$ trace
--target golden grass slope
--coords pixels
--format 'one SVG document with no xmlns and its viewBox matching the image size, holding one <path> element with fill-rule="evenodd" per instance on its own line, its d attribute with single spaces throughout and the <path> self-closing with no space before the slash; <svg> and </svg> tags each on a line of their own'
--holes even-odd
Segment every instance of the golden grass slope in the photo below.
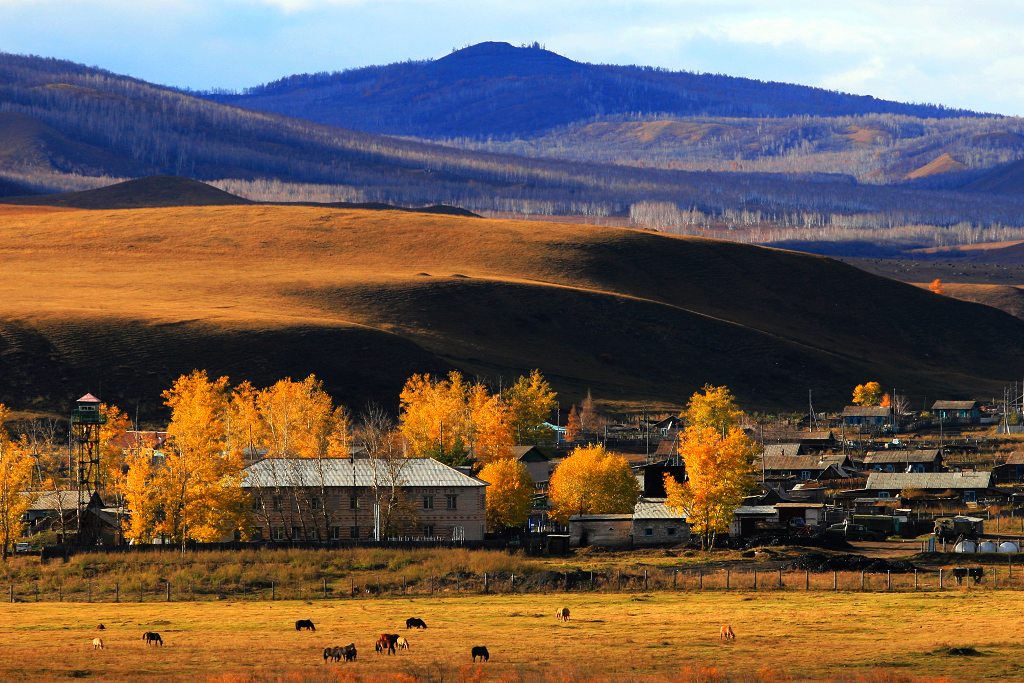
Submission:
<svg viewBox="0 0 1024 683">
<path fill-rule="evenodd" d="M 668 237 L 626 229 L 314 207 L 252 205 L 119 210 L 0 208 L 0 370 L 6 378 L 0 398 L 20 407 L 33 407 L 101 385 L 108 398 L 151 406 L 176 373 L 199 367 L 261 382 L 315 371 L 338 397 L 358 409 L 367 398 L 393 404 L 405 374 L 454 366 L 494 379 L 538 367 L 564 392 L 577 397 L 588 389 L 617 401 L 676 403 L 705 382 L 728 383 L 748 405 L 773 406 L 802 401 L 808 387 L 843 401 L 850 385 L 868 376 L 890 379 L 911 392 L 971 392 L 1024 372 L 1024 324 L 996 311 L 935 296 L 820 257 L 704 239 Z"/>
<path fill-rule="evenodd" d="M 1015 680 L 1021 678 L 1024 647 L 1015 636 L 1024 599 L 1018 592 L 974 594 L 959 591 L 940 594 L 841 593 L 833 595 L 794 593 L 570 594 L 259 603 L 19 604 L 6 606 L 0 629 L 0 666 L 5 680 L 201 681 L 208 680 L 330 680 L 344 674 L 408 676 L 419 681 L 704 681 L 713 680 L 764 681 L 857 681 L 874 682 Z M 372 644 L 381 632 L 400 633 L 409 639 L 410 649 L 395 656 L 375 655 Z M 324 664 L 322 648 L 351 642 L 358 647 L 358 661 L 348 664 Z M 952 645 L 975 647 L 982 657 L 951 657 L 940 651 Z M 485 665 L 471 666 L 470 647 L 487 645 L 491 660 Z M 161 632 L 165 647 L 146 647 L 140 635 L 149 630 Z M 731 623 L 738 639 L 723 645 L 718 636 L 720 624 Z M 425 619 L 428 630 L 406 631 L 403 621 L 412 615 Z M 317 632 L 295 632 L 294 620 L 312 618 Z M 557 624 L 554 611 L 568 605 L 573 619 Z M 100 634 L 106 649 L 94 652 L 90 641 Z M 719 677 L 692 675 L 703 667 L 716 669 Z"/>
</svg>

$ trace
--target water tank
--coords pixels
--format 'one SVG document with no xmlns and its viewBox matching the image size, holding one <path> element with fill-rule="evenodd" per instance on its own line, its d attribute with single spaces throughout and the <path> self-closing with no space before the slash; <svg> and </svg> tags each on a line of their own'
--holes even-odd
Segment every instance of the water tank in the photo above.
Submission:
<svg viewBox="0 0 1024 683">
<path fill-rule="evenodd" d="M 965 540 L 957 543 L 954 549 L 954 553 L 974 553 L 977 551 L 977 547 L 974 541 L 969 540 Z"/>
<path fill-rule="evenodd" d="M 997 546 L 995 542 L 991 541 L 982 541 L 978 546 L 978 552 L 985 553 L 993 553 L 997 552 Z"/>
<path fill-rule="evenodd" d="M 1020 550 L 1017 544 L 1013 542 L 1006 541 L 1001 543 L 998 547 L 998 552 L 1003 553 L 1018 553 Z"/>
</svg>

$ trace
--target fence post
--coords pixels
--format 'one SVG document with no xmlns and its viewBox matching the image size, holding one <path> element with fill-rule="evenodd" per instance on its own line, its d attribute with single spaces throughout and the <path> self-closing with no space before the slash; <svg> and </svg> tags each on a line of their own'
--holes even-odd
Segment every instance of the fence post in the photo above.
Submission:
<svg viewBox="0 0 1024 683">
<path fill-rule="evenodd" d="M 892 589 L 891 574 L 891 570 L 887 570 L 887 591 L 891 591 Z"/>
<path fill-rule="evenodd" d="M 483 579 L 483 590 L 485 594 L 489 593 L 489 589 L 488 576 L 487 572 L 484 572 Z"/>
<path fill-rule="evenodd" d="M 115 582 L 115 602 L 119 603 L 120 602 L 119 597 L 119 582 Z"/>
<path fill-rule="evenodd" d="M 730 584 L 731 570 L 727 568 L 726 571 L 726 590 L 730 590 Z"/>
<path fill-rule="evenodd" d="M 515 591 L 515 577 L 513 572 L 511 575 L 510 588 L 510 592 L 514 593 Z"/>
<path fill-rule="evenodd" d="M 617 571 L 617 591 L 621 591 L 622 590 L 622 586 L 621 569 L 620 569 L 618 570 Z"/>
<path fill-rule="evenodd" d="M 430 593 L 433 594 L 434 592 L 434 579 L 433 575 L 431 575 L 430 580 Z"/>
<path fill-rule="evenodd" d="M 195 602 L 194 583 L 195 582 L 190 580 L 189 585 L 190 602 Z"/>
<path fill-rule="evenodd" d="M 757 592 L 758 584 L 758 573 L 756 569 L 753 572 L 753 590 Z"/>
<path fill-rule="evenodd" d="M 939 572 L 939 590 L 943 590 L 943 571 L 940 567 Z"/>
<path fill-rule="evenodd" d="M 404 596 L 407 592 L 407 580 L 406 576 L 403 575 L 402 580 L 402 592 Z"/>
<path fill-rule="evenodd" d="M 63 587 L 62 583 L 58 583 L 58 601 L 62 603 L 63 597 Z"/>
<path fill-rule="evenodd" d="M 833 580 L 833 590 L 836 591 L 838 590 L 838 571 L 834 569 L 833 575 L 834 573 Z"/>
<path fill-rule="evenodd" d="M 590 571 L 590 587 L 591 591 L 595 590 L 595 576 L 594 571 Z"/>
<path fill-rule="evenodd" d="M 350 597 L 354 598 L 356 594 L 355 592 L 354 583 L 354 578 L 350 576 Z M 431 592 L 433 592 L 432 590 L 431 588 Z"/>
<path fill-rule="evenodd" d="M 88 602 L 91 603 L 92 601 L 92 583 L 91 579 L 88 583 Z"/>
<path fill-rule="evenodd" d="M 677 586 L 678 569 L 674 569 L 673 572 L 673 583 L 672 585 L 674 591 L 677 587 Z"/>
<path fill-rule="evenodd" d="M 918 571 L 916 568 L 914 571 L 914 580 L 915 578 L 914 585 L 914 591 L 918 591 Z"/>
<path fill-rule="evenodd" d="M 703 591 L 703 573 L 702 568 L 698 570 L 699 586 L 699 590 Z"/>
<path fill-rule="evenodd" d="M 171 601 L 171 591 L 170 584 L 169 580 L 165 582 L 166 597 L 166 601 L 169 602 Z"/>
<path fill-rule="evenodd" d="M 14 587 L 12 583 L 9 587 L 10 600 L 11 604 L 15 602 L 14 591 Z"/>
<path fill-rule="evenodd" d="M 39 588 L 38 581 L 37 581 L 34 588 L 34 596 L 35 602 L 39 602 Z"/>
<path fill-rule="evenodd" d="M 144 589 L 143 584 L 140 580 L 139 589 L 139 603 L 144 602 Z M 90 591 L 91 589 L 91 584 L 90 586 Z"/>
<path fill-rule="evenodd" d="M 323 580 L 323 598 L 326 600 L 328 596 L 328 588 L 326 576 Z"/>
<path fill-rule="evenodd" d="M 809 591 L 809 570 L 805 570 L 805 591 Z"/>
<path fill-rule="evenodd" d="M 648 587 L 648 572 L 646 568 L 644 570 L 644 578 L 643 576 L 644 584 L 644 590 L 647 591 Z"/>
<path fill-rule="evenodd" d="M 778 571 L 778 586 L 780 589 L 784 587 L 783 578 L 783 570 L 780 568 Z"/>
<path fill-rule="evenodd" d="M 865 572 L 863 569 L 861 572 L 861 578 L 860 587 L 861 591 L 865 591 Z"/>
<path fill-rule="evenodd" d="M 272 581 L 271 584 L 271 599 L 272 601 L 276 600 L 276 582 Z"/>
</svg>

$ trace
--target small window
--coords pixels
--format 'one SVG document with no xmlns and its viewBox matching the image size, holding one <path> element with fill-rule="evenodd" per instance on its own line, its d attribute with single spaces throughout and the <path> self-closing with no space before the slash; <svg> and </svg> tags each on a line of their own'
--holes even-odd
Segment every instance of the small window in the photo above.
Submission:
<svg viewBox="0 0 1024 683">
<path fill-rule="evenodd" d="M 446 509 L 451 510 L 457 510 L 457 494 L 446 494 Z"/>
<path fill-rule="evenodd" d="M 877 495 L 878 499 L 887 499 L 891 497 L 889 492 L 887 491 L 879 491 Z"/>
<path fill-rule="evenodd" d="M 965 491 L 963 495 L 963 500 L 966 502 L 976 502 L 977 496 L 975 491 Z"/>
<path fill-rule="evenodd" d="M 321 498 L 313 496 L 310 502 L 310 506 L 312 510 L 321 510 Z"/>
<path fill-rule="evenodd" d="M 350 538 L 355 539 L 360 539 L 360 531 L 358 526 L 350 526 Z"/>
<path fill-rule="evenodd" d="M 808 480 L 812 477 L 810 471 L 804 470 L 800 472 L 800 479 L 803 480 Z"/>
<path fill-rule="evenodd" d="M 285 527 L 273 527 L 273 540 L 277 541 L 281 541 L 285 540 Z"/>
<path fill-rule="evenodd" d="M 293 526 L 292 529 L 291 540 L 303 540 L 303 536 L 301 527 Z"/>
<path fill-rule="evenodd" d="M 262 500 L 260 496 L 253 496 L 252 505 L 253 510 L 257 511 L 261 510 L 262 506 Z"/>
<path fill-rule="evenodd" d="M 280 496 L 274 496 L 272 499 L 272 509 L 275 511 L 282 511 L 282 501 Z"/>
<path fill-rule="evenodd" d="M 434 525 L 425 525 L 423 528 L 423 532 L 424 536 L 430 538 L 434 536 Z"/>
<path fill-rule="evenodd" d="M 336 541 L 341 539 L 341 527 L 337 526 L 333 526 L 331 529 L 331 539 Z"/>
<path fill-rule="evenodd" d="M 350 509 L 356 510 L 360 508 L 360 501 L 358 496 L 352 495 L 350 498 Z"/>
<path fill-rule="evenodd" d="M 434 509 L 434 495 L 423 495 L 423 509 Z"/>
</svg>

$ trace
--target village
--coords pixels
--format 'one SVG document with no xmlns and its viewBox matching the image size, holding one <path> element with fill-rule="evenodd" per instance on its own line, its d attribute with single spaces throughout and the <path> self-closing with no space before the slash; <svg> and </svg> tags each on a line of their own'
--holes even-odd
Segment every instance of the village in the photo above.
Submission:
<svg viewBox="0 0 1024 683">
<path fill-rule="evenodd" d="M 642 416 L 619 422 L 597 412 L 590 397 L 564 415 L 543 379 L 533 379 L 541 397 L 528 431 L 531 443 L 513 443 L 511 430 L 490 446 L 482 427 L 457 459 L 443 445 L 412 455 L 409 438 L 378 414 L 381 424 L 325 452 L 285 454 L 270 442 L 239 448 L 238 494 L 221 512 L 235 520 L 202 519 L 220 509 L 215 501 L 199 512 L 177 512 L 191 518 L 176 529 L 163 523 L 176 512 L 155 502 L 151 488 L 159 471 L 174 469 L 167 458 L 175 446 L 167 430 L 137 430 L 121 415 L 112 431 L 99 399 L 89 394 L 78 400 L 71 417 L 70 453 L 54 456 L 65 481 L 43 474 L 42 456 L 35 454 L 31 489 L 23 491 L 20 532 L 7 540 L 17 554 L 42 553 L 44 557 L 91 550 L 155 547 L 170 544 L 219 547 L 341 547 L 387 543 L 401 547 L 449 546 L 523 549 L 534 554 L 564 555 L 578 548 L 635 549 L 702 545 L 684 506 L 669 499 L 667 484 L 689 485 L 685 449 L 679 446 L 688 426 L 680 415 Z M 1024 495 L 1024 452 L 1019 401 L 1008 388 L 1003 401 L 935 400 L 927 411 L 911 411 L 868 382 L 868 398 L 829 413 L 808 412 L 802 419 L 742 418 L 740 425 L 751 446 L 740 497 L 715 524 L 712 547 L 740 549 L 767 546 L 849 547 L 846 542 L 920 539 L 924 551 L 1017 553 L 1024 526 L 1019 507 Z M 617 498 L 562 501 L 552 495 L 557 471 L 571 456 L 589 449 L 622 465 L 629 490 Z M 132 497 L 130 481 L 145 463 L 141 497 Z M 443 442 L 443 418 L 435 428 L 426 440 Z M 181 532 L 184 524 L 207 527 L 203 534 Z M 458 384 L 444 379 L 431 386 L 458 390 Z M 602 486 L 582 473 L 583 488 Z M 487 459 L 487 448 L 502 452 L 502 458 Z"/>
</svg>

